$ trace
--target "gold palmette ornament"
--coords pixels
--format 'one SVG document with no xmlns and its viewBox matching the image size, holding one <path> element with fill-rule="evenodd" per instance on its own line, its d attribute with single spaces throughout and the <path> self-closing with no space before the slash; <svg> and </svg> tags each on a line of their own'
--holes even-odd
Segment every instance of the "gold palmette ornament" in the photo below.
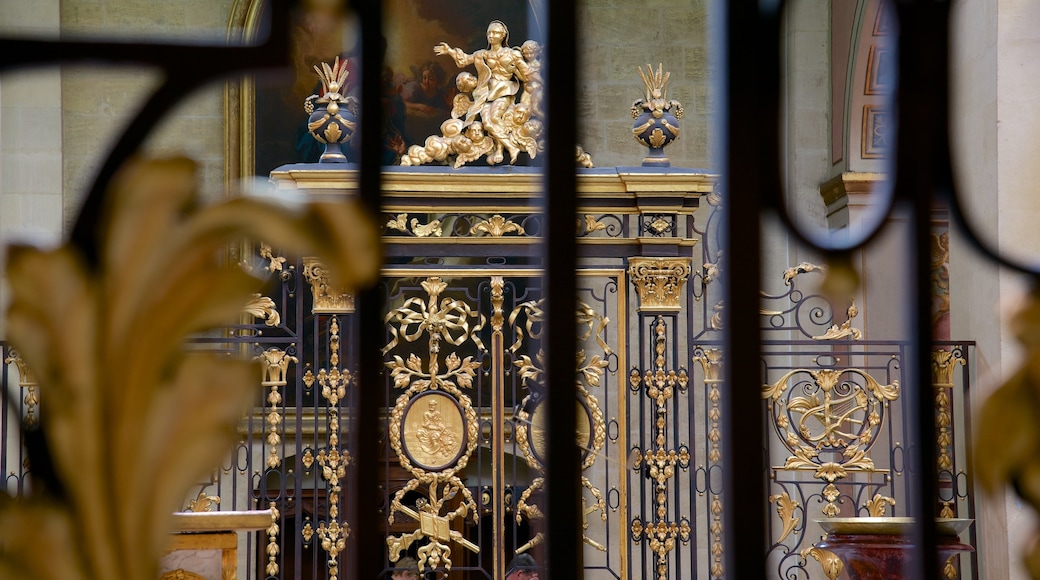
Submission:
<svg viewBox="0 0 1040 580">
<path fill-rule="evenodd" d="M 234 324 L 262 282 L 243 270 L 221 264 L 219 257 L 228 243 L 244 238 L 263 239 L 291 253 L 321 255 L 335 272 L 338 283 L 351 287 L 373 283 L 379 270 L 378 231 L 360 207 L 348 202 L 299 204 L 295 209 L 241 197 L 201 209 L 196 198 L 196 166 L 191 160 L 178 158 L 155 161 L 137 161 L 123 168 L 111 183 L 110 203 L 98 225 L 99 263 L 89 266 L 77 248 L 68 245 L 49 251 L 18 245 L 9 248 L 6 275 L 12 294 L 6 317 L 8 335 L 47 396 L 47 414 L 40 416 L 53 472 L 64 493 L 36 484 L 24 500 L 0 503 L 0 578 L 15 580 L 81 580 L 158 577 L 158 558 L 167 548 L 174 514 L 192 486 L 223 458 L 235 439 L 235 428 L 256 391 L 257 363 L 204 352 L 187 352 L 181 347 L 187 335 Z"/>
<path fill-rule="evenodd" d="M 1040 413 L 1040 287 L 1034 287 L 1023 305 L 1011 320 L 1010 326 L 1015 337 L 1025 349 L 1024 363 L 1007 381 L 993 392 L 982 406 L 975 454 L 977 475 L 982 486 L 991 494 L 1011 483 L 1016 493 L 1035 510 L 1040 511 L 1040 426 L 1035 419 Z M 1034 542 L 1029 545 L 1025 560 L 1026 567 L 1033 578 L 1040 578 L 1040 544 Z"/>
</svg>

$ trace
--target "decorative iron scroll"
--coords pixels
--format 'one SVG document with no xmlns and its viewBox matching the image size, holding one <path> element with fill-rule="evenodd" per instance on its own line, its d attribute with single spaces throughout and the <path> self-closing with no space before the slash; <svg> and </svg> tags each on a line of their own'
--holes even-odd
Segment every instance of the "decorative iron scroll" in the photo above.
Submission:
<svg viewBox="0 0 1040 580">
<path fill-rule="evenodd" d="M 451 527 L 452 521 L 469 516 L 475 521 L 479 512 L 470 492 L 456 474 L 466 466 L 478 442 L 478 421 L 470 399 L 461 389 L 471 389 L 479 366 L 470 355 L 463 360 L 453 351 L 442 358 L 445 370 L 441 371 L 441 343 L 459 346 L 472 337 L 469 321 L 477 316 L 468 303 L 445 297 L 437 303 L 447 286 L 439 277 L 429 277 L 420 284 L 430 298 L 411 297 L 385 317 L 392 336 L 383 353 L 390 353 L 402 341 L 413 342 L 427 336 L 428 356 L 425 367 L 422 360 L 412 352 L 406 360 L 397 354 L 387 364 L 395 388 L 405 391 L 397 400 L 390 417 L 389 440 L 401 466 L 414 476 L 393 497 L 387 522 L 393 524 L 396 514 L 405 514 L 420 524 L 414 532 L 387 538 L 389 560 L 395 563 L 416 539 L 427 538 L 429 542 L 418 550 L 420 569 L 452 568 L 449 543 L 453 541 L 476 553 L 480 549 Z M 403 495 L 413 491 L 424 493 L 425 497 L 412 508 L 402 504 Z M 445 513 L 447 502 L 461 494 L 458 508 Z"/>
<path fill-rule="evenodd" d="M 582 472 L 588 471 L 595 463 L 606 441 L 606 425 L 600 403 L 589 390 L 600 386 L 612 351 L 604 339 L 604 332 L 610 320 L 579 300 L 576 315 L 578 327 L 585 329 L 578 335 L 579 344 L 593 339 L 602 354 L 595 354 L 590 359 L 584 349 L 577 351 L 576 372 L 576 438 L 581 452 Z M 545 516 L 539 506 L 531 502 L 531 497 L 543 487 L 547 458 L 545 389 L 543 382 L 545 353 L 540 348 L 533 359 L 528 355 L 520 355 L 515 363 L 518 369 L 522 384 L 528 391 L 516 414 L 517 425 L 516 434 L 517 444 L 530 466 L 540 474 L 522 494 L 517 503 L 516 522 L 540 520 Z M 509 314 L 508 323 L 515 333 L 515 341 L 510 350 L 514 353 L 518 352 L 527 337 L 537 340 L 541 335 L 541 324 L 544 320 L 543 300 L 522 303 Z M 603 522 L 607 520 L 606 502 L 601 491 L 585 476 L 581 477 L 582 488 L 592 496 L 591 506 L 583 492 L 583 519 L 598 511 Z M 538 532 L 529 542 L 517 548 L 516 553 L 523 553 L 544 541 L 544 532 Z M 600 551 L 606 551 L 605 545 L 592 539 L 583 530 L 582 541 Z M 582 530 L 589 529 L 586 520 Z"/>
<path fill-rule="evenodd" d="M 883 386 L 869 374 L 859 369 L 808 369 L 800 368 L 788 372 L 772 384 L 763 386 L 762 397 L 772 402 L 771 418 L 778 437 L 792 454 L 780 470 L 812 470 L 814 477 L 827 483 L 822 493 L 827 502 L 822 511 L 826 516 L 833 517 L 840 512 L 835 502 L 840 494 L 834 482 L 847 476 L 849 471 L 877 471 L 868 453 L 881 429 L 889 402 L 899 397 L 898 381 Z M 799 380 L 792 385 L 792 379 L 801 375 L 809 376 Z"/>
</svg>

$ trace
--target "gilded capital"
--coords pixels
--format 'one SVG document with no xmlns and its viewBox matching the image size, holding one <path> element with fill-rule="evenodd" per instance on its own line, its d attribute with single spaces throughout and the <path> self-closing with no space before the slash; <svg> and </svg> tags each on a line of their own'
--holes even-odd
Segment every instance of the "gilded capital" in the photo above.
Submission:
<svg viewBox="0 0 1040 580">
<path fill-rule="evenodd" d="M 713 382 L 720 382 L 721 376 L 723 359 L 722 350 L 715 348 L 703 350 L 703 354 L 692 357 L 694 361 L 699 363 L 703 369 L 706 383 Z"/>
<path fill-rule="evenodd" d="M 962 358 L 955 357 L 953 352 L 945 349 L 938 349 L 932 352 L 932 378 L 933 386 L 948 387 L 953 385 L 953 374 L 957 363 L 963 365 L 967 362 Z"/>
<path fill-rule="evenodd" d="M 313 314 L 345 314 L 355 312 L 355 299 L 354 295 L 339 288 L 334 288 L 330 284 L 327 268 L 316 258 L 305 256 L 303 274 L 311 287 L 313 298 Z"/>
<path fill-rule="evenodd" d="M 691 273 L 692 258 L 630 257 L 628 275 L 637 288 L 640 300 L 639 312 L 678 312 L 681 308 L 681 299 L 683 288 Z"/>
</svg>

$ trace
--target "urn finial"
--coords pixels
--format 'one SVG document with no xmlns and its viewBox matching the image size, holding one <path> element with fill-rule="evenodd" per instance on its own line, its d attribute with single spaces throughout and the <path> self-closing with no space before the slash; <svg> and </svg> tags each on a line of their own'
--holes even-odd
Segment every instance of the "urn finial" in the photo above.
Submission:
<svg viewBox="0 0 1040 580">
<path fill-rule="evenodd" d="M 634 119 L 633 133 L 637 141 L 648 147 L 648 153 L 641 165 L 665 167 L 670 166 L 670 162 L 663 149 L 679 136 L 679 120 L 683 115 L 683 108 L 679 101 L 667 99 L 667 84 L 671 73 L 663 71 L 663 64 L 659 64 L 656 72 L 649 63 L 645 73 L 641 67 L 638 70 L 645 87 L 645 98 L 635 100 L 630 110 Z"/>
</svg>

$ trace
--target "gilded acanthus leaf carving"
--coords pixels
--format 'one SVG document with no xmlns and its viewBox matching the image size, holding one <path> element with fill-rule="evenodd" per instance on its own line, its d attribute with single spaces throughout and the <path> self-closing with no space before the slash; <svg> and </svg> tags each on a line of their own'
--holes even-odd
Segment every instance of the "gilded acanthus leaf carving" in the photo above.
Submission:
<svg viewBox="0 0 1040 580">
<path fill-rule="evenodd" d="M 181 349 L 186 335 L 235 323 L 260 282 L 240 269 L 223 267 L 217 258 L 228 242 L 244 238 L 268 240 L 288 252 L 322 254 L 335 269 L 339 282 L 352 286 L 371 283 L 379 273 L 378 234 L 358 207 L 346 202 L 302 204 L 296 211 L 250 199 L 239 198 L 197 210 L 195 164 L 187 159 L 136 162 L 123 168 L 113 180 L 103 219 L 98 222 L 100 262 L 88 265 L 77 247 L 41 250 L 25 246 L 10 247 L 6 276 L 12 290 L 6 330 L 48 396 L 46 433 L 52 466 L 64 492 L 58 497 L 45 485 L 35 486 L 25 501 L 0 503 L 0 577 L 39 580 L 158 577 L 158 558 L 167 547 L 173 509 L 231 446 L 234 429 L 257 387 L 257 366 L 251 362 Z"/>
<path fill-rule="evenodd" d="M 767 500 L 771 503 L 776 503 L 776 510 L 781 520 L 782 526 L 781 534 L 775 543 L 782 543 L 795 528 L 799 521 L 795 514 L 795 512 L 799 506 L 798 502 L 790 498 L 788 493 L 785 491 L 780 494 L 771 495 Z"/>
<path fill-rule="evenodd" d="M 246 313 L 251 315 L 255 318 L 264 319 L 267 326 L 279 326 L 281 319 L 273 299 L 263 296 L 259 293 L 254 293 L 244 309 Z"/>
</svg>

